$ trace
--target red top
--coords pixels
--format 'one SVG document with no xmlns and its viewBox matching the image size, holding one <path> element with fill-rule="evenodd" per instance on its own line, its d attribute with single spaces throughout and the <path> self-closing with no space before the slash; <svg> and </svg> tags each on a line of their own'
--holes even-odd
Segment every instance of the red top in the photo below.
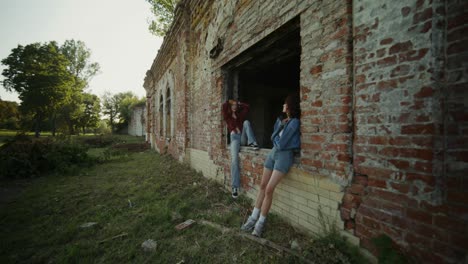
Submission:
<svg viewBox="0 0 468 264">
<path fill-rule="evenodd" d="M 239 128 L 239 131 L 242 132 L 243 126 L 243 122 L 245 121 L 247 114 L 249 110 L 249 104 L 238 102 L 238 108 L 236 112 L 236 114 L 237 118 L 234 118 L 230 109 L 231 105 L 230 107 L 229 101 L 226 101 L 222 106 L 222 111 L 225 122 L 226 121 L 228 128 L 230 134 L 232 131 L 236 132 L 236 128 Z"/>
</svg>

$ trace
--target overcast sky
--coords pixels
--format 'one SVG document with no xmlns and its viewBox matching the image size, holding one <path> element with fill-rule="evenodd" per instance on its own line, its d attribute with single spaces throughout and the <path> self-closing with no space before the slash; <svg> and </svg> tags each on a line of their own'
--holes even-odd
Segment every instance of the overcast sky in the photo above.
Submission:
<svg viewBox="0 0 468 264">
<path fill-rule="evenodd" d="M 54 40 L 61 44 L 68 39 L 83 40 L 92 53 L 91 60 L 99 63 L 101 67 L 101 73 L 91 80 L 88 92 L 101 96 L 106 91 L 113 93 L 132 91 L 140 97 L 145 95 L 145 91 L 142 85 L 146 71 L 150 68 L 163 39 L 149 34 L 147 21 L 151 18 L 150 5 L 144 0 L 0 0 L 0 60 L 6 58 L 18 44 L 25 45 L 37 42 L 45 42 Z M 19 101 L 17 95 L 6 91 L 0 84 L 0 96 L 2 100 Z M 0 63 L 0 72 L 5 68 Z M 0 81 L 4 77 L 0 75 Z"/>
</svg>

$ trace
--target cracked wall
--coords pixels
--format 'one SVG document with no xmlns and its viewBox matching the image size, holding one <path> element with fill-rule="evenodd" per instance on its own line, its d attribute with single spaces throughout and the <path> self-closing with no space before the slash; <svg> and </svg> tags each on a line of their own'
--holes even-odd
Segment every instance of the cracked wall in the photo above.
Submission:
<svg viewBox="0 0 468 264">
<path fill-rule="evenodd" d="M 467 6 L 463 1 L 445 1 L 413 0 L 402 2 L 359 0 L 353 1 L 281 0 L 236 0 L 204 1 L 181 1 L 176 11 L 175 20 L 145 79 L 148 101 L 148 137 L 158 152 L 168 153 L 227 186 L 230 182 L 230 159 L 220 105 L 227 97 L 228 81 L 223 67 L 248 53 L 249 49 L 295 18 L 300 20 L 301 52 L 300 56 L 301 134 L 301 151 L 291 171 L 279 185 L 272 209 L 296 226 L 312 232 L 319 230 L 318 208 L 340 228 L 360 239 L 360 245 L 376 253 L 370 239 L 384 232 L 405 251 L 423 261 L 455 263 L 465 259 L 468 246 L 466 223 L 468 219 L 466 174 L 468 167 L 466 82 L 467 78 L 466 50 Z M 240 154 L 242 166 L 242 187 L 248 196 L 255 197 L 268 150 L 251 151 L 243 147 Z M 168 87 L 172 90 L 172 132 L 168 135 L 160 132 L 158 97 Z"/>
</svg>

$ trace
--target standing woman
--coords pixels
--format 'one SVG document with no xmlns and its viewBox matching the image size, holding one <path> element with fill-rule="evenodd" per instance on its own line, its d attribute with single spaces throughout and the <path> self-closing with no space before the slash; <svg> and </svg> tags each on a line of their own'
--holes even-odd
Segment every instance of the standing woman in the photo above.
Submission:
<svg viewBox="0 0 468 264">
<path fill-rule="evenodd" d="M 232 189 L 232 197 L 236 199 L 237 198 L 240 185 L 239 153 L 241 144 L 243 145 L 247 144 L 256 150 L 258 149 L 258 145 L 249 121 L 245 119 L 249 110 L 249 106 L 248 104 L 233 100 L 227 100 L 222 106 L 223 117 L 227 124 L 228 130 L 230 134 L 231 169 Z"/>
<path fill-rule="evenodd" d="M 253 230 L 252 235 L 261 236 L 267 215 L 270 209 L 275 188 L 283 177 L 289 170 L 293 162 L 294 151 L 300 149 L 300 108 L 298 95 L 291 95 L 287 97 L 283 106 L 283 117 L 278 118 L 274 126 L 274 131 L 271 137 L 274 146 L 267 158 L 264 164 L 263 174 L 259 191 L 253 212 L 246 222 L 241 228 L 244 232 Z"/>
</svg>

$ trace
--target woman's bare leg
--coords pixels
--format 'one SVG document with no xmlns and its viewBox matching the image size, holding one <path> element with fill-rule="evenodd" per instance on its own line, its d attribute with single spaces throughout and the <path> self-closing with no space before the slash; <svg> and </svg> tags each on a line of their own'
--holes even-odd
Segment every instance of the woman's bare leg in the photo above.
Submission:
<svg viewBox="0 0 468 264">
<path fill-rule="evenodd" d="M 256 208 L 262 208 L 262 204 L 265 196 L 265 191 L 272 175 L 272 170 L 269 169 L 265 167 L 264 166 L 262 178 L 261 180 L 260 189 L 258 193 L 255 205 Z"/>
<path fill-rule="evenodd" d="M 276 187 L 285 174 L 279 171 L 275 170 L 272 173 L 267 185 L 263 192 L 263 194 L 264 198 L 262 203 L 260 203 L 261 205 L 261 215 L 265 217 L 266 217 L 271 207 L 273 196 L 274 191 Z M 257 198 L 257 200 L 256 207 L 259 203 Z M 263 182 L 263 177 L 262 179 L 262 184 Z"/>
</svg>

